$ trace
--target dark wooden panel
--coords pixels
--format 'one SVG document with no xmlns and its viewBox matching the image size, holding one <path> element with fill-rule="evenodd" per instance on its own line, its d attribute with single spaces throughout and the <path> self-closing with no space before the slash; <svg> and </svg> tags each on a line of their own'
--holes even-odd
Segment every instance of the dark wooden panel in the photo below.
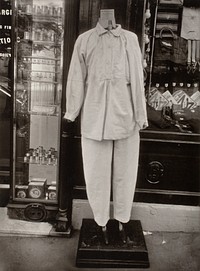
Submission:
<svg viewBox="0 0 200 271">
<path fill-rule="evenodd" d="M 99 17 L 100 9 L 100 0 L 96 0 L 90 1 L 92 0 L 87 0 L 83 1 L 80 1 L 80 5 L 79 22 L 79 34 L 80 34 L 94 27 L 97 23 Z"/>
<path fill-rule="evenodd" d="M 174 190 L 183 191 L 200 192 L 200 167 L 199 169 L 200 161 L 200 145 L 196 145 L 183 143 L 163 142 L 158 142 L 143 141 L 141 144 L 138 180 L 137 187 L 142 188 Z M 163 167 L 163 176 L 160 176 L 156 182 L 150 180 L 149 175 L 152 175 L 151 168 L 151 162 L 159 162 Z"/>
<path fill-rule="evenodd" d="M 146 2 L 145 0 L 132 0 L 131 6 L 130 21 L 129 29 L 135 33 L 136 33 L 140 42 L 141 47 L 142 45 L 142 41 L 143 41 L 142 37 L 143 29 L 143 18 L 144 6 Z"/>
</svg>

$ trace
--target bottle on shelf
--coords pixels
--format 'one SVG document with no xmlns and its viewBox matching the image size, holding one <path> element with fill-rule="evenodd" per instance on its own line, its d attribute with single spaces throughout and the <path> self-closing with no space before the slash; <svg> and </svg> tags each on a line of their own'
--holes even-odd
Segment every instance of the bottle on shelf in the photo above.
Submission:
<svg viewBox="0 0 200 271">
<path fill-rule="evenodd" d="M 179 83 L 179 88 L 182 89 L 183 89 L 184 85 L 184 83 L 182 82 Z"/>
<path fill-rule="evenodd" d="M 27 163 L 33 163 L 47 165 L 57 165 L 57 150 L 56 152 L 55 148 L 50 148 L 49 150 L 45 150 L 43 146 L 39 146 L 38 148 L 34 149 L 29 149 L 29 151 L 25 154 L 24 158 L 24 162 Z"/>
<path fill-rule="evenodd" d="M 30 15 L 34 12 L 33 11 L 32 5 L 28 5 L 30 4 L 26 5 L 26 14 Z"/>
<path fill-rule="evenodd" d="M 169 89 L 169 83 L 165 83 L 164 85 L 165 89 L 165 93 L 164 91 L 163 95 L 167 101 L 168 101 L 166 105 L 166 109 L 165 113 L 168 115 L 170 115 L 170 110 L 176 102 L 174 98 Z"/>
<path fill-rule="evenodd" d="M 36 5 L 36 13 L 37 15 L 41 15 L 42 12 L 41 7 L 41 6 Z"/>
<path fill-rule="evenodd" d="M 169 83 L 165 83 L 164 86 L 164 91 L 169 91 Z"/>
<path fill-rule="evenodd" d="M 194 93 L 197 91 L 199 91 L 199 87 L 197 82 L 195 82 L 194 85 Z"/>
<path fill-rule="evenodd" d="M 172 82 L 172 95 L 176 90 L 176 84 L 177 86 L 176 82 Z"/>
<path fill-rule="evenodd" d="M 53 16 L 53 7 L 51 6 L 49 6 L 48 11 L 49 16 Z"/>
<path fill-rule="evenodd" d="M 191 96 L 193 91 L 193 85 L 192 87 L 191 83 L 187 83 L 186 85 L 187 87 L 186 91 L 187 95 Z"/>
</svg>

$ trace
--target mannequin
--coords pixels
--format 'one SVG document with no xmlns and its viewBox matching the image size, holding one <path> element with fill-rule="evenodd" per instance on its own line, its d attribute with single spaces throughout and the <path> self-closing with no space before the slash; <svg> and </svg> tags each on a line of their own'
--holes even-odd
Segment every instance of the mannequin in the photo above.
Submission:
<svg viewBox="0 0 200 271">
<path fill-rule="evenodd" d="M 110 30 L 114 28 L 116 28 L 116 24 L 114 12 L 114 9 L 103 9 L 99 11 L 101 12 L 100 13 L 99 22 L 103 28 Z M 120 236 L 122 240 L 123 243 L 126 243 L 126 235 L 124 230 L 123 225 L 120 221 L 119 223 L 119 228 Z M 108 239 L 107 226 L 105 225 L 106 226 L 102 226 L 102 232 L 104 236 L 104 240 L 105 244 L 107 244 L 109 243 Z"/>
<path fill-rule="evenodd" d="M 66 92 L 66 115 L 63 117 L 69 121 L 74 121 L 81 111 L 81 137 L 82 148 L 83 166 L 86 184 L 86 190 L 89 202 L 93 212 L 94 218 L 101 232 L 105 244 L 109 244 L 109 235 L 107 231 L 107 222 L 109 221 L 111 184 L 112 181 L 113 195 L 114 219 L 118 221 L 119 235 L 121 242 L 126 243 L 125 225 L 130 219 L 132 205 L 136 182 L 137 174 L 139 151 L 139 130 L 148 126 L 146 111 L 146 105 L 144 92 L 142 60 L 141 53 L 137 37 L 134 33 L 123 29 L 115 21 L 114 10 L 101 10 L 99 21 L 96 27 L 87 31 L 79 36 L 75 44 L 69 71 Z"/>
</svg>

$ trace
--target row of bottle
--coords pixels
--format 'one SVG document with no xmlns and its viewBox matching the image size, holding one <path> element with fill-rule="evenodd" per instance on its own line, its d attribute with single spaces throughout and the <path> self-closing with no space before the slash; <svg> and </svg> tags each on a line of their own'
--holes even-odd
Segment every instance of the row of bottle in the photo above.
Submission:
<svg viewBox="0 0 200 271">
<path fill-rule="evenodd" d="M 198 83 L 190 84 L 192 83 L 185 83 L 187 84 L 182 83 L 176 84 L 178 83 L 173 83 L 170 85 L 167 83 L 163 84 L 165 85 L 160 85 L 158 82 L 155 86 L 151 88 L 148 94 L 148 103 L 157 110 L 162 110 L 163 107 L 167 106 L 171 108 L 172 108 L 173 105 L 178 105 L 182 108 L 186 108 L 191 110 L 195 108 L 200 105 L 200 94 L 199 87 Z"/>
<path fill-rule="evenodd" d="M 50 65 L 52 68 L 53 64 L 54 66 L 55 64 L 56 59 L 41 58 L 33 57 L 23 57 L 23 61 L 26 62 L 30 63 L 31 64 L 47 65 Z M 60 65 L 58 64 L 57 64 L 58 66 Z M 54 67 L 53 68 L 54 70 Z"/>
<path fill-rule="evenodd" d="M 17 76 L 18 74 L 18 80 L 27 80 L 40 81 L 52 83 L 61 82 L 60 60 L 56 62 L 56 59 L 47 59 L 32 57 L 23 57 L 23 62 L 18 64 L 18 71 Z"/>
<path fill-rule="evenodd" d="M 55 105 L 56 103 L 55 90 L 56 92 L 55 85 L 51 83 L 32 82 L 31 83 L 31 104 L 32 106 L 39 105 L 47 106 L 50 105 Z"/>
<path fill-rule="evenodd" d="M 50 5 L 49 6 L 45 5 L 38 5 L 22 4 L 23 5 L 19 5 L 18 8 L 19 12 L 23 12 L 29 15 L 45 16 L 49 16 L 62 17 L 64 12 L 62 7 L 58 6 L 54 6 Z"/>
<path fill-rule="evenodd" d="M 26 80 L 41 81 L 45 82 L 54 83 L 56 79 L 57 82 L 59 79 L 54 71 L 33 71 L 35 70 L 30 71 L 26 70 L 23 66 L 23 68 L 20 67 L 19 71 L 18 69 L 18 79 Z"/>
<path fill-rule="evenodd" d="M 33 28 L 32 31 L 25 31 L 24 34 L 24 38 L 25 40 L 40 41 L 50 42 L 54 42 L 58 41 L 57 39 L 58 35 L 56 35 L 55 31 L 50 29 L 48 29 L 48 30 L 44 28 L 40 29 L 37 29 Z"/>
<path fill-rule="evenodd" d="M 167 91 L 168 90 L 172 93 L 173 93 L 177 90 L 181 90 L 181 89 L 185 91 L 190 95 L 199 90 L 199 84 L 197 82 L 193 83 L 187 83 L 179 82 L 181 83 L 172 82 L 171 84 L 167 83 L 162 84 L 158 83 L 155 84 L 155 87 L 161 92 Z"/>
<path fill-rule="evenodd" d="M 38 80 L 50 82 L 53 81 L 51 82 L 55 81 L 56 77 L 55 78 L 56 74 L 53 72 L 48 72 L 44 71 L 46 72 L 31 71 L 30 74 L 30 79 L 33 80 Z"/>
<path fill-rule="evenodd" d="M 43 164 L 46 165 L 57 165 L 57 150 L 56 152 L 55 148 L 50 148 L 49 150 L 45 150 L 42 146 L 37 147 L 39 148 L 33 149 L 29 149 L 29 151 L 25 154 L 24 158 L 24 162 L 27 163 Z"/>
<path fill-rule="evenodd" d="M 18 71 L 18 79 L 19 81 L 22 80 L 26 82 L 31 80 L 32 81 L 40 82 L 42 83 L 40 84 L 45 83 L 45 85 L 40 85 L 42 86 L 36 89 L 40 89 L 45 88 L 45 89 L 54 88 L 54 84 L 58 83 L 57 84 L 61 81 L 60 74 L 56 73 L 52 71 L 29 71 L 24 68 L 20 68 Z M 35 88 L 34 83 L 31 86 L 33 90 Z M 49 86 L 46 85 L 49 83 Z"/>
</svg>

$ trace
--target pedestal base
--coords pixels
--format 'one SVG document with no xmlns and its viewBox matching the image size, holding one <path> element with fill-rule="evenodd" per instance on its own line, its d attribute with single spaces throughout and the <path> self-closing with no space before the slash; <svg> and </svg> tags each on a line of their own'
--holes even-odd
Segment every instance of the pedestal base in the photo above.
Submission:
<svg viewBox="0 0 200 271">
<path fill-rule="evenodd" d="M 117 221 L 113 220 L 109 220 L 107 227 L 109 238 L 109 244 L 107 245 L 105 244 L 103 239 L 102 234 L 94 220 L 90 219 L 83 219 L 80 234 L 76 262 L 77 267 L 100 268 L 148 268 L 149 266 L 148 252 L 146 246 L 141 224 L 139 220 L 133 220 L 128 222 L 125 226 L 125 230 L 127 237 L 127 243 L 123 244 L 119 236 L 118 225 Z"/>
</svg>

